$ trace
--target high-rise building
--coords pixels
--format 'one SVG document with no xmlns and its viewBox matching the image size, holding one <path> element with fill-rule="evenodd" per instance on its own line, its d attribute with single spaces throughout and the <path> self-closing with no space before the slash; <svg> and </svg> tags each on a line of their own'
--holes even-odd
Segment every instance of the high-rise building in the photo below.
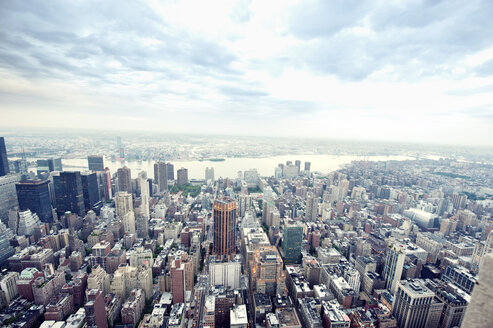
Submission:
<svg viewBox="0 0 493 328">
<path fill-rule="evenodd" d="M 116 193 L 116 194 L 114 198 L 115 202 L 115 210 L 116 214 L 118 217 L 122 217 L 128 213 L 133 211 L 133 206 L 132 195 L 127 192 L 123 191 Z"/>
<path fill-rule="evenodd" d="M 177 258 L 171 262 L 171 288 L 173 299 L 173 304 L 180 303 L 184 303 L 185 299 L 185 267 L 182 262 L 180 258 Z"/>
<path fill-rule="evenodd" d="M 212 167 L 206 167 L 205 170 L 205 180 L 206 182 L 210 180 L 210 181 L 214 181 L 214 168 Z"/>
<path fill-rule="evenodd" d="M 9 210 L 16 208 L 18 206 L 18 202 L 16 190 L 16 185 L 20 180 L 20 176 L 16 174 L 8 174 L 0 177 L 0 218 L 3 223 L 8 224 L 8 216 Z"/>
<path fill-rule="evenodd" d="M 138 174 L 138 184 L 140 187 L 141 209 L 141 213 L 144 217 L 148 219 L 149 217 L 149 201 L 150 195 L 149 188 L 147 180 L 147 175 L 145 171 L 143 171 Z"/>
<path fill-rule="evenodd" d="M 279 295 L 283 295 L 285 292 L 285 281 L 286 279 L 283 268 L 283 261 L 275 246 L 269 246 L 260 247 L 254 251 L 249 264 L 251 282 L 250 283 L 251 289 L 256 293 L 264 294 L 272 296 Z"/>
<path fill-rule="evenodd" d="M 392 306 L 392 310 L 393 314 L 396 318 L 399 327 L 404 328 L 422 328 L 431 326 L 438 327 L 430 324 L 436 320 L 435 313 L 440 318 L 441 311 L 435 311 L 443 307 L 443 303 L 434 301 L 435 293 L 430 290 L 421 280 L 416 279 L 414 280 L 407 280 L 400 281 L 397 285 L 397 289 Z"/>
<path fill-rule="evenodd" d="M 4 265 L 2 264 L 7 261 L 8 258 L 15 254 L 15 252 L 14 248 L 10 245 L 10 240 L 13 236 L 12 231 L 6 227 L 6 225 L 2 222 L 0 222 L 0 265 Z"/>
<path fill-rule="evenodd" d="M 118 191 L 125 191 L 132 194 L 131 172 L 131 169 L 125 166 L 123 168 L 119 168 L 117 171 L 118 185 Z"/>
<path fill-rule="evenodd" d="M 182 167 L 181 169 L 177 170 L 177 185 L 180 186 L 188 184 L 188 169 Z"/>
<path fill-rule="evenodd" d="M 84 307 L 86 314 L 86 322 L 88 328 L 106 328 L 108 327 L 107 323 L 105 305 L 104 299 L 104 295 L 102 291 L 97 289 L 89 289 L 86 293 L 87 301 Z"/>
<path fill-rule="evenodd" d="M 42 222 L 53 222 L 53 215 L 49 187 L 49 180 L 34 179 L 32 180 L 24 180 L 15 184 L 20 211 L 30 210 L 37 214 L 37 215 Z"/>
<path fill-rule="evenodd" d="M 3 176 L 8 175 L 6 174 L 10 173 L 7 155 L 6 147 L 4 137 L 0 137 L 0 177 Z"/>
<path fill-rule="evenodd" d="M 387 249 L 384 268 L 383 269 L 383 277 L 386 284 L 386 288 L 390 290 L 393 293 L 395 293 L 398 284 L 401 279 L 403 269 L 406 255 L 405 254 L 405 246 L 395 243 L 390 245 Z"/>
<path fill-rule="evenodd" d="M 154 164 L 154 180 L 157 185 L 158 185 L 158 189 L 160 192 L 165 191 L 168 189 L 168 168 L 166 163 L 162 161 L 160 161 Z"/>
<path fill-rule="evenodd" d="M 224 198 L 215 200 L 213 214 L 214 225 L 213 236 L 213 252 L 217 255 L 230 255 L 235 253 L 236 245 L 236 212 L 237 208 L 235 200 L 230 198 Z"/>
<path fill-rule="evenodd" d="M 62 162 L 61 158 L 51 158 L 47 159 L 41 159 L 37 160 L 37 172 L 38 174 L 43 173 L 47 173 L 55 171 L 62 171 L 63 169 Z"/>
<path fill-rule="evenodd" d="M 124 159 L 125 158 L 125 154 L 122 142 L 121 136 L 118 136 L 117 139 L 117 149 L 119 156 L 120 159 Z"/>
<path fill-rule="evenodd" d="M 308 221 L 316 221 L 318 215 L 318 211 L 319 197 L 314 194 L 310 192 L 310 193 L 307 194 L 306 206 L 305 215 L 305 219 Z"/>
<path fill-rule="evenodd" d="M 169 180 L 173 180 L 175 179 L 174 172 L 174 165 L 171 163 L 166 163 L 167 171 L 167 179 Z"/>
<path fill-rule="evenodd" d="M 90 171 L 104 171 L 104 163 L 103 156 L 93 155 L 89 155 L 88 158 L 88 167 Z"/>
<path fill-rule="evenodd" d="M 4 299 L 5 303 L 7 306 L 11 304 L 12 300 L 13 300 L 19 295 L 18 290 L 16 283 L 19 278 L 19 273 L 17 272 L 9 272 L 4 275 L 0 277 L 0 291 Z"/>
<path fill-rule="evenodd" d="M 85 211 L 93 210 L 97 205 L 100 201 L 99 188 L 97 175 L 94 171 L 93 173 L 87 172 L 82 172 L 81 175 L 82 186 L 84 199 L 84 203 Z"/>
<path fill-rule="evenodd" d="M 311 165 L 311 163 L 309 162 L 305 162 L 304 165 L 304 170 L 306 171 L 310 171 Z"/>
<path fill-rule="evenodd" d="M 22 236 L 29 236 L 33 235 L 35 227 L 39 226 L 41 223 L 36 213 L 32 213 L 30 210 L 20 211 L 16 209 L 14 210 L 10 210 L 9 217 L 9 229 L 11 229 L 13 233 Z"/>
<path fill-rule="evenodd" d="M 66 171 L 64 172 L 60 172 L 58 179 L 54 179 L 56 200 L 57 212 L 63 214 L 68 211 L 75 213 L 83 217 L 85 213 L 84 206 L 84 198 L 82 186 L 82 181 L 80 172 L 70 172 Z"/>
<path fill-rule="evenodd" d="M 108 167 L 106 167 L 103 174 L 103 190 L 104 196 L 106 200 L 110 200 L 113 196 L 112 187 L 111 175 L 110 170 Z"/>
<path fill-rule="evenodd" d="M 284 255 L 285 263 L 290 264 L 297 264 L 301 263 L 301 252 L 303 237 L 304 230 L 303 225 L 299 222 L 291 221 L 285 222 L 283 233 L 283 237 L 282 246 Z"/>
</svg>

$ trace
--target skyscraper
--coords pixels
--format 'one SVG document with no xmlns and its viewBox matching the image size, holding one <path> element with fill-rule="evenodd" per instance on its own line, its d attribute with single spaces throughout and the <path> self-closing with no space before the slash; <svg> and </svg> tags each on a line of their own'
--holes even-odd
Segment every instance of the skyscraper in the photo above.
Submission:
<svg viewBox="0 0 493 328">
<path fill-rule="evenodd" d="M 39 218 L 42 222 L 53 222 L 53 215 L 49 187 L 49 180 L 34 179 L 32 180 L 24 180 L 15 184 L 16 188 L 19 205 L 21 211 L 30 210 L 37 214 Z"/>
<path fill-rule="evenodd" d="M 11 256 L 15 254 L 15 250 L 14 249 L 10 244 L 9 240 L 12 238 L 13 234 L 11 230 L 7 228 L 5 224 L 2 222 L 0 222 L 0 265 L 1 265 Z"/>
<path fill-rule="evenodd" d="M 224 198 L 215 200 L 213 214 L 214 225 L 213 236 L 213 252 L 217 255 L 230 255 L 235 253 L 236 241 L 236 200 L 229 198 Z"/>
<path fill-rule="evenodd" d="M 398 283 L 392 307 L 393 314 L 396 318 L 399 327 L 404 328 L 422 328 L 431 326 L 435 327 L 438 325 L 430 325 L 431 322 L 436 322 L 434 315 L 436 312 L 439 320 L 441 311 L 435 311 L 434 308 L 439 307 L 443 308 L 443 303 L 434 301 L 435 295 L 421 280 L 415 279 L 416 280 L 401 281 Z"/>
<path fill-rule="evenodd" d="M 157 185 L 158 185 L 158 190 L 161 191 L 166 191 L 168 188 L 168 170 L 167 165 L 164 161 L 160 161 L 154 164 L 154 180 Z"/>
<path fill-rule="evenodd" d="M 84 198 L 84 203 L 85 211 L 88 211 L 94 209 L 100 201 L 99 189 L 97 175 L 94 171 L 93 173 L 87 172 L 82 172 L 81 175 L 82 186 Z"/>
<path fill-rule="evenodd" d="M 128 213 L 133 211 L 133 207 L 132 196 L 130 193 L 126 192 L 119 192 L 115 194 L 115 211 L 117 216 L 122 217 Z"/>
<path fill-rule="evenodd" d="M 319 197 L 314 194 L 310 192 L 307 195 L 305 213 L 305 219 L 308 221 L 316 221 L 318 215 L 318 211 Z"/>
<path fill-rule="evenodd" d="M 301 252 L 303 237 L 303 226 L 300 222 L 290 221 L 285 223 L 283 234 L 283 238 L 282 245 L 284 255 L 285 263 L 290 264 L 297 264 L 301 263 Z"/>
<path fill-rule="evenodd" d="M 118 191 L 127 191 L 128 193 L 132 193 L 131 174 L 131 169 L 125 166 L 123 168 L 119 168 L 117 171 L 118 183 Z"/>
<path fill-rule="evenodd" d="M 205 181 L 207 182 L 209 180 L 214 181 L 214 169 L 215 168 L 211 167 L 212 168 L 206 167 L 205 172 Z"/>
<path fill-rule="evenodd" d="M 112 188 L 111 173 L 109 168 L 107 167 L 106 167 L 103 174 L 103 188 L 104 196 L 106 200 L 110 200 L 113 197 Z"/>
<path fill-rule="evenodd" d="M 383 277 L 386 283 L 386 288 L 390 290 L 393 293 L 395 293 L 398 284 L 401 279 L 405 258 L 405 246 L 394 243 L 387 248 L 386 256 L 385 261 L 385 265 L 383 269 Z"/>
<path fill-rule="evenodd" d="M 177 185 L 179 186 L 188 184 L 188 171 L 187 169 L 182 167 L 181 169 L 177 170 Z"/>
<path fill-rule="evenodd" d="M 124 148 L 123 148 L 121 136 L 118 136 L 117 139 L 117 149 L 119 156 L 120 159 L 124 159 L 125 157 Z"/>
<path fill-rule="evenodd" d="M 104 171 L 104 163 L 103 156 L 93 155 L 89 155 L 88 158 L 88 167 L 90 171 Z"/>
<path fill-rule="evenodd" d="M 60 172 L 59 179 L 54 179 L 56 199 L 57 211 L 59 214 L 63 214 L 67 211 L 83 216 L 85 214 L 84 207 L 84 201 L 82 185 L 82 181 L 81 177 L 80 172 L 70 172 L 66 171 L 64 172 Z"/>
<path fill-rule="evenodd" d="M 51 158 L 47 159 L 41 159 L 37 160 L 37 172 L 38 174 L 43 173 L 47 173 L 55 171 L 62 171 L 63 169 L 62 162 L 61 158 Z"/>
<path fill-rule="evenodd" d="M 167 170 L 167 179 L 169 180 L 173 180 L 175 179 L 174 174 L 174 166 L 173 164 L 168 162 L 167 164 L 166 162 Z"/>
<path fill-rule="evenodd" d="M 306 171 L 310 171 L 311 166 L 311 162 L 305 162 L 304 165 L 304 170 Z"/>
<path fill-rule="evenodd" d="M 8 221 L 8 213 L 10 209 L 13 209 L 18 206 L 18 202 L 15 184 L 20 181 L 20 176 L 16 174 L 8 174 L 0 177 L 0 218 L 6 225 Z"/>
<path fill-rule="evenodd" d="M 10 172 L 9 167 L 7 155 L 5 142 L 4 137 L 0 137 L 0 176 L 2 176 L 6 175 Z"/>
</svg>

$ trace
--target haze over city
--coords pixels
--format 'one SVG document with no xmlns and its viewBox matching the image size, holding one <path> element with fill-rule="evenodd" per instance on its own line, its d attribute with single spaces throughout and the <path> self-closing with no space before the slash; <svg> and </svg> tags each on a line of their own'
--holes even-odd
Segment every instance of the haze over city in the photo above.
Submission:
<svg viewBox="0 0 493 328">
<path fill-rule="evenodd" d="M 493 145 L 492 105 L 493 101 L 493 24 L 491 18 L 493 4 L 489 1 L 267 1 L 158 1 L 136 2 L 108 1 L 3 1 L 0 5 L 0 77 L 1 127 L 55 128 L 70 127 L 104 130 L 210 133 L 368 140 L 386 140 L 446 144 Z"/>
</svg>

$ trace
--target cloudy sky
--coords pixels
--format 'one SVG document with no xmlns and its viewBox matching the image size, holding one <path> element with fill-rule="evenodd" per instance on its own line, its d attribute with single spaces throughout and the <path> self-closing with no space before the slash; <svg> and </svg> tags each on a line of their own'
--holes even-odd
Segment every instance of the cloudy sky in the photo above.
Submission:
<svg viewBox="0 0 493 328">
<path fill-rule="evenodd" d="M 396 1 L 388 0 L 254 1 L 63 1 L 0 1 L 0 127 L 73 127 L 103 130 L 143 130 L 148 131 L 322 137 L 329 138 L 493 145 L 493 1 Z"/>
</svg>

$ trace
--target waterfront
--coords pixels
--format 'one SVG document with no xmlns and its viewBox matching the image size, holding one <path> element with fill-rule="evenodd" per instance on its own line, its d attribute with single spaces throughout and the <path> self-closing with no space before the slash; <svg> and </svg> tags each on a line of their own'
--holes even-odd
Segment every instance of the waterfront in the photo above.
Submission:
<svg viewBox="0 0 493 328">
<path fill-rule="evenodd" d="M 237 178 L 237 172 L 256 168 L 261 176 L 273 176 L 275 168 L 279 163 L 285 163 L 289 161 L 301 160 L 303 169 L 305 161 L 311 162 L 311 171 L 314 172 L 328 173 L 337 170 L 343 165 L 355 160 L 385 161 L 386 160 L 401 160 L 414 159 L 413 157 L 405 156 L 368 156 L 362 157 L 351 155 L 285 155 L 281 156 L 258 158 L 227 158 L 223 161 L 218 162 L 210 161 L 170 161 L 174 166 L 176 178 L 176 170 L 183 167 L 188 169 L 188 174 L 190 179 L 204 179 L 205 167 L 213 167 L 215 172 L 216 179 L 220 177 Z M 125 165 L 131 169 L 132 173 L 132 178 L 136 177 L 138 172 L 143 171 L 147 171 L 148 177 L 153 178 L 153 169 L 154 161 L 111 161 L 105 158 L 105 166 L 110 168 L 111 172 L 115 173 L 117 169 Z M 67 171 L 76 170 L 87 170 L 87 159 L 62 159 L 63 169 Z"/>
</svg>

